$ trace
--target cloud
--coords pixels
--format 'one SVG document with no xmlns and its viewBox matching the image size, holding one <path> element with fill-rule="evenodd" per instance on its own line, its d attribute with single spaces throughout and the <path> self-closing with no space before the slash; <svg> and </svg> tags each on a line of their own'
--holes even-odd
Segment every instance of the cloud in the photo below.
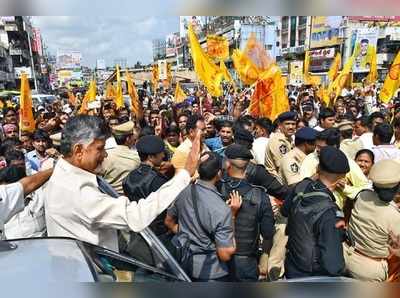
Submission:
<svg viewBox="0 0 400 298">
<path fill-rule="evenodd" d="M 33 24 L 40 28 L 44 42 L 48 47 L 51 54 L 56 54 L 57 49 L 69 49 L 82 51 L 83 65 L 94 67 L 97 59 L 105 59 L 108 66 L 113 64 L 114 59 L 123 58 L 127 58 L 129 66 L 139 61 L 143 63 L 150 63 L 152 60 L 152 40 L 156 38 L 164 38 L 167 34 L 179 31 L 179 17 L 136 17 L 132 16 L 116 17 L 92 16 L 38 16 L 33 18 Z"/>
</svg>

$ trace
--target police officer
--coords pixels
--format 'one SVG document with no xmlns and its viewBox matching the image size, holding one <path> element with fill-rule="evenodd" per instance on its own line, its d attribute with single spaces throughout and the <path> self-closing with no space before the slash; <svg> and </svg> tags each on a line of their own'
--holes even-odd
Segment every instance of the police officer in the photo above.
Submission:
<svg viewBox="0 0 400 298">
<path fill-rule="evenodd" d="M 302 180 L 299 170 L 302 162 L 306 156 L 308 154 L 314 151 L 315 147 L 315 142 L 317 131 L 309 127 L 305 127 L 298 130 L 295 135 L 295 148 L 293 149 L 282 158 L 279 169 L 279 174 L 282 180 L 285 185 L 293 185 Z M 273 241 L 268 260 L 268 276 L 269 280 L 278 280 L 283 276 L 284 272 L 285 247 L 287 242 L 287 237 L 285 234 L 287 220 L 277 211 L 276 218 L 276 223 L 275 227 L 276 231 L 273 238 Z"/>
<path fill-rule="evenodd" d="M 297 184 L 285 200 L 281 211 L 284 216 L 288 217 L 286 232 L 288 239 L 285 263 L 285 274 L 287 278 L 296 278 L 314 276 L 338 276 L 342 274 L 345 268 L 342 245 L 343 235 L 343 230 L 339 229 L 343 216 L 339 211 L 332 191 L 349 170 L 349 164 L 345 155 L 337 148 L 330 146 L 325 146 L 320 152 L 318 173 L 320 177 L 315 181 L 307 178 Z"/>
<path fill-rule="evenodd" d="M 392 160 L 383 160 L 378 162 L 372 167 L 369 177 L 373 184 L 373 190 L 365 190 L 359 193 L 350 218 L 349 229 L 354 238 L 355 246 L 351 247 L 344 245 L 344 254 L 347 268 L 353 277 L 365 281 L 385 281 L 388 277 L 388 266 L 387 259 L 390 253 L 388 244 L 390 238 L 390 234 L 400 235 L 400 213 L 393 200 L 400 190 L 400 164 Z"/>
<path fill-rule="evenodd" d="M 265 192 L 262 188 L 256 187 L 247 182 L 246 177 L 246 168 L 249 162 L 253 157 L 249 150 L 241 145 L 237 144 L 232 144 L 226 148 L 225 153 L 226 158 L 225 162 L 226 174 L 221 181 L 221 193 L 226 201 L 232 191 L 237 191 L 242 197 L 242 204 L 235 221 L 235 235 L 237 251 L 230 262 L 231 277 L 233 281 L 258 281 L 258 266 L 257 253 L 259 245 L 260 235 L 266 240 L 271 239 L 274 232 L 274 219 L 271 204 Z"/>
<path fill-rule="evenodd" d="M 280 163 L 279 174 L 284 184 L 292 185 L 302 180 L 300 173 L 300 169 L 302 162 L 307 155 L 311 153 L 315 150 L 315 142 L 317 134 L 317 131 L 309 127 L 305 127 L 298 130 L 295 135 L 295 148 L 283 157 Z"/>
<path fill-rule="evenodd" d="M 140 164 L 140 160 L 137 151 L 132 149 L 137 140 L 137 133 L 135 125 L 131 120 L 122 124 L 118 125 L 112 127 L 112 132 L 117 145 L 113 148 L 107 150 L 107 156 L 104 160 L 99 174 L 121 195 L 123 195 L 123 181 L 131 171 L 137 168 Z"/>
<path fill-rule="evenodd" d="M 129 173 L 123 182 L 123 187 L 125 195 L 132 201 L 138 201 L 143 198 L 145 198 L 151 193 L 156 191 L 164 184 L 168 181 L 168 178 L 158 172 L 155 168 L 160 166 L 165 156 L 165 145 L 163 141 L 160 137 L 152 135 L 140 137 L 136 145 L 136 146 L 141 162 L 138 168 Z M 142 238 L 137 234 L 132 232 L 130 235 L 130 240 L 126 249 L 125 247 L 126 252 L 140 260 L 152 263 L 151 254 Z M 166 211 L 162 212 L 149 226 L 156 235 L 159 236 L 161 241 L 163 241 L 168 229 L 164 226 L 164 220 L 166 215 Z"/>
<path fill-rule="evenodd" d="M 295 133 L 296 129 L 296 125 L 297 115 L 295 112 L 284 112 L 278 116 L 279 132 L 274 133 L 270 138 L 266 151 L 265 166 L 268 172 L 274 176 L 278 177 L 279 168 L 281 159 L 285 155 L 293 148 L 293 144 L 292 137 Z"/>
</svg>

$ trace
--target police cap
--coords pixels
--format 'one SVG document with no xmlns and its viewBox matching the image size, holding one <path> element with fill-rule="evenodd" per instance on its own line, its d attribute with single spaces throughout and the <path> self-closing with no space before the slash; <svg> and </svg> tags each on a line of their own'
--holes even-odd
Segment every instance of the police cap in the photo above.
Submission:
<svg viewBox="0 0 400 298">
<path fill-rule="evenodd" d="M 340 174 L 347 174 L 350 170 L 348 159 L 344 153 L 338 149 L 332 146 L 325 146 L 320 150 L 319 164 L 321 169 L 329 173 Z"/>
<path fill-rule="evenodd" d="M 392 188 L 396 186 L 400 181 L 400 163 L 396 161 L 387 159 L 376 162 L 371 169 L 369 176 L 375 186 L 382 188 Z"/>
<path fill-rule="evenodd" d="M 295 137 L 295 138 L 304 140 L 309 141 L 314 141 L 316 140 L 317 132 L 315 129 L 308 127 L 303 127 L 296 132 Z"/>
<path fill-rule="evenodd" d="M 281 113 L 278 117 L 278 121 L 281 123 L 285 121 L 296 121 L 297 119 L 297 113 L 293 112 L 283 112 L 285 113 Z"/>
<path fill-rule="evenodd" d="M 337 128 L 341 131 L 344 131 L 353 129 L 353 122 L 348 120 L 345 120 L 337 124 Z"/>
<path fill-rule="evenodd" d="M 165 145 L 163 141 L 160 137 L 153 135 L 148 135 L 140 138 L 137 143 L 136 146 L 137 151 L 144 154 L 151 155 L 157 154 L 165 151 Z"/>
<path fill-rule="evenodd" d="M 253 155 L 251 153 L 245 146 L 238 144 L 230 144 L 225 150 L 225 156 L 229 159 L 234 159 L 249 160 L 253 159 Z"/>
<path fill-rule="evenodd" d="M 114 135 L 116 135 L 120 136 L 125 135 L 132 134 L 133 130 L 135 126 L 133 122 L 131 121 L 129 121 L 122 124 L 117 125 L 112 127 L 112 131 Z"/>
</svg>

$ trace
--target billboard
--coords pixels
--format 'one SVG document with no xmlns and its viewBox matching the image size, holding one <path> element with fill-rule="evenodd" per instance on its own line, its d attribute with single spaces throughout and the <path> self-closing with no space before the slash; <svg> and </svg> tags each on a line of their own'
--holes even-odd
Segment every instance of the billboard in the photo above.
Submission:
<svg viewBox="0 0 400 298">
<path fill-rule="evenodd" d="M 200 16 L 180 16 L 180 37 L 186 37 L 189 24 L 192 24 L 195 33 L 199 38 L 199 36 L 202 32 L 203 25 L 204 23 L 203 21 L 204 17 Z"/>
<path fill-rule="evenodd" d="M 330 67 L 334 58 L 335 58 L 335 48 L 331 47 L 333 48 L 325 48 L 313 50 L 310 51 L 310 64 L 309 69 L 311 72 L 316 71 L 324 71 L 329 70 Z"/>
<path fill-rule="evenodd" d="M 179 37 L 178 35 L 174 34 L 170 34 L 166 36 L 166 57 L 176 56 L 176 50 L 177 40 Z"/>
<path fill-rule="evenodd" d="M 361 28 L 356 31 L 356 35 L 354 49 L 355 53 L 355 59 L 353 67 L 353 72 L 357 73 L 358 72 L 368 72 L 370 68 L 373 59 L 374 59 L 376 51 L 378 35 L 379 35 L 379 28 L 375 27 L 369 28 Z"/>
<path fill-rule="evenodd" d="M 33 40 L 32 47 L 32 51 L 37 53 L 40 55 L 38 56 L 43 56 L 43 52 L 41 36 L 40 29 L 38 28 L 34 28 L 32 29 L 33 35 Z"/>
<path fill-rule="evenodd" d="M 19 79 L 20 78 L 21 78 L 22 73 L 23 73 L 27 74 L 27 78 L 29 79 L 32 78 L 32 72 L 31 67 L 15 67 L 14 69 L 15 77 Z"/>
<path fill-rule="evenodd" d="M 400 21 L 400 16 L 349 16 L 349 20 L 352 21 L 368 21 L 379 22 L 383 22 L 396 21 L 396 22 Z"/>
<path fill-rule="evenodd" d="M 292 61 L 291 60 L 290 65 L 289 84 L 294 85 L 299 85 L 303 84 L 303 61 L 297 60 L 299 61 Z"/>
<path fill-rule="evenodd" d="M 311 37 L 310 47 L 313 48 L 324 47 L 336 45 L 342 43 L 339 37 L 340 27 L 343 17 L 341 16 L 313 16 L 312 19 Z"/>
<path fill-rule="evenodd" d="M 82 55 L 80 51 L 68 50 L 58 50 L 57 53 L 57 59 L 56 57 L 57 64 L 57 68 L 62 69 L 67 69 L 80 68 L 81 66 Z"/>
<path fill-rule="evenodd" d="M 159 76 L 159 80 L 166 80 L 168 79 L 167 68 L 167 61 L 165 60 L 159 60 L 158 63 Z"/>
</svg>

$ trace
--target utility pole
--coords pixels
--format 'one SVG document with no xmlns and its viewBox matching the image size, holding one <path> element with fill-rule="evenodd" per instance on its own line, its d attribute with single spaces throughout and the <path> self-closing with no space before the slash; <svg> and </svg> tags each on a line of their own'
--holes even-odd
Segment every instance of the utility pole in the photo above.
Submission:
<svg viewBox="0 0 400 298">
<path fill-rule="evenodd" d="M 23 20 L 23 23 L 24 29 L 27 33 L 28 38 L 28 42 L 30 55 L 30 60 L 32 69 L 32 73 L 34 82 L 35 91 L 38 92 L 37 80 L 36 79 L 36 74 L 34 66 L 33 56 L 31 43 L 29 31 L 29 28 L 26 28 L 25 25 L 25 20 Z"/>
</svg>

